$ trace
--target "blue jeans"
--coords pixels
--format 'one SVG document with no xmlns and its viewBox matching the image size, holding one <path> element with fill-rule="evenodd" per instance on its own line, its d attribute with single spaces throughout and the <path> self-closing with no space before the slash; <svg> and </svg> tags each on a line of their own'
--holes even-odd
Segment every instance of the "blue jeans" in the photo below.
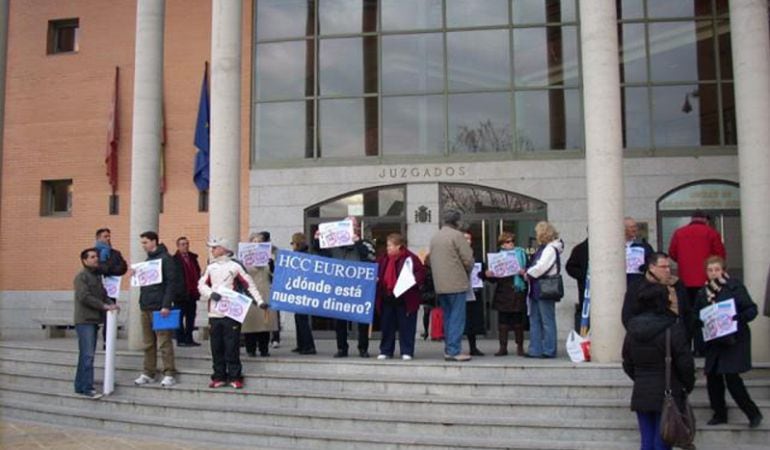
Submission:
<svg viewBox="0 0 770 450">
<path fill-rule="evenodd" d="M 448 294 L 438 294 L 438 301 L 443 310 L 444 318 L 444 327 L 445 355 L 450 356 L 455 356 L 461 353 L 462 345 L 462 337 L 465 329 L 466 311 L 466 291 Z"/>
<path fill-rule="evenodd" d="M 557 335 L 555 313 L 555 301 L 538 299 L 532 298 L 530 304 L 530 343 L 528 352 L 530 356 L 538 357 L 542 356 L 547 357 L 555 357 L 557 352 L 556 345 L 556 339 Z"/>
<path fill-rule="evenodd" d="M 93 384 L 94 380 L 94 359 L 97 337 L 98 324 L 76 324 L 75 326 L 78 338 L 79 353 L 77 369 L 74 384 L 74 389 L 76 393 L 88 393 L 94 390 Z"/>
<path fill-rule="evenodd" d="M 669 450 L 672 449 L 663 442 L 660 433 L 660 428 L 661 412 L 637 412 L 638 425 L 641 436 L 641 450 Z"/>
</svg>

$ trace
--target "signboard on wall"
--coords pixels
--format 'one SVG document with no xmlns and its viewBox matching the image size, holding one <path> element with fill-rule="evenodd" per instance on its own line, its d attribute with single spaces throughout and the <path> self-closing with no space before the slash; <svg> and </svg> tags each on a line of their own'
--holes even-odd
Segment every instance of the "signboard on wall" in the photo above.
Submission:
<svg viewBox="0 0 770 450">
<path fill-rule="evenodd" d="M 723 210 L 740 209 L 740 197 L 739 186 L 722 182 L 707 182 L 692 185 L 682 188 L 670 194 L 660 201 L 659 206 L 659 211 L 673 211 L 703 209 L 704 210 Z"/>
</svg>

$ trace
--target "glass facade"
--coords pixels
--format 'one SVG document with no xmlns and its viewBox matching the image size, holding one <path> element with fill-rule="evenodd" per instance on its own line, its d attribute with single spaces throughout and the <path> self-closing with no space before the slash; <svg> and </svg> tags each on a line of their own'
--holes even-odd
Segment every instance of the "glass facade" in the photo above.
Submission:
<svg viewBox="0 0 770 450">
<path fill-rule="evenodd" d="M 482 152 L 511 157 L 518 153 L 536 153 L 583 149 L 583 129 L 578 0 L 259 0 L 255 2 L 254 93 L 254 161 L 369 158 L 416 156 L 438 158 Z M 736 144 L 727 0 L 617 0 L 624 146 L 630 149 L 679 149 Z"/>
</svg>

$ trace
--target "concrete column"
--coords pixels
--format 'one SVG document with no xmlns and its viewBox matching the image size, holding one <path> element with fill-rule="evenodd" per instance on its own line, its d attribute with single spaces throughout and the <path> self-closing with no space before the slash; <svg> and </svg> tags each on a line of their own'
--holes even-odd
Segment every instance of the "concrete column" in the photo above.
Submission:
<svg viewBox="0 0 770 450">
<path fill-rule="evenodd" d="M 739 171 L 743 244 L 743 262 L 745 283 L 752 297 L 760 309 L 760 317 L 750 324 L 752 331 L 752 354 L 755 361 L 770 361 L 770 322 L 762 315 L 766 278 L 770 264 L 770 154 L 770 129 L 767 124 L 770 119 L 770 41 L 768 37 L 768 0 L 732 0 L 730 4 L 730 17 L 738 141 Z"/>
<path fill-rule="evenodd" d="M 597 362 L 612 362 L 620 360 L 624 331 L 620 320 L 622 301 L 625 291 L 625 263 L 623 229 L 624 196 L 621 113 L 616 5 L 614 0 L 594 0 L 589 7 L 580 8 L 581 40 L 583 67 L 585 134 L 586 148 L 586 173 L 591 283 L 591 313 L 592 359 Z"/>
<path fill-rule="evenodd" d="M 137 5 L 135 53 L 134 98 L 132 130 L 131 191 L 130 222 L 130 259 L 132 263 L 146 260 L 146 255 L 139 242 L 139 236 L 143 231 L 159 231 L 160 195 L 160 159 L 161 117 L 163 86 L 163 73 L 165 0 L 138 0 Z M 142 345 L 142 335 L 139 304 L 139 288 L 132 288 L 129 315 L 129 348 L 135 350 L 140 349 Z"/>
<path fill-rule="evenodd" d="M 211 235 L 226 238 L 235 246 L 240 237 L 240 177 L 241 137 L 241 74 L 242 0 L 212 0 L 211 98 L 210 139 L 210 193 L 209 226 Z"/>
</svg>

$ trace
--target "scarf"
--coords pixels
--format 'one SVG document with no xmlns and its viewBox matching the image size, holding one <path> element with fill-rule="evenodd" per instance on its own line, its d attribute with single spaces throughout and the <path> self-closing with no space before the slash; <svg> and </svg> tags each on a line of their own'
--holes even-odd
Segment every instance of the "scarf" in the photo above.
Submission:
<svg viewBox="0 0 770 450">
<path fill-rule="evenodd" d="M 679 310 L 678 297 L 674 286 L 679 279 L 675 276 L 670 276 L 666 281 L 658 279 L 655 275 L 648 271 L 647 271 L 645 275 L 646 279 L 650 282 L 660 284 L 666 286 L 668 290 L 669 296 L 669 300 L 668 307 L 675 315 L 679 316 Z"/>
<path fill-rule="evenodd" d="M 108 260 L 110 256 L 111 248 L 109 245 L 101 241 L 96 241 L 95 247 L 99 253 L 99 261 L 104 262 Z"/>
<path fill-rule="evenodd" d="M 398 278 L 396 267 L 397 261 L 403 257 L 405 253 L 403 248 L 394 256 L 388 255 L 385 270 L 383 277 L 383 281 L 387 295 L 392 295 Z"/>
<path fill-rule="evenodd" d="M 707 299 L 709 303 L 714 303 L 718 294 L 726 284 L 728 279 L 730 278 L 727 273 L 723 273 L 722 277 L 712 280 L 707 281 L 705 288 L 706 292 Z"/>
<path fill-rule="evenodd" d="M 521 268 L 526 268 L 526 255 L 523 248 L 519 247 L 516 247 L 510 250 L 502 250 L 502 252 L 514 252 L 515 257 L 519 264 Z M 522 276 L 517 274 L 513 276 L 514 280 L 514 289 L 521 292 L 526 291 L 527 286 L 526 282 Z"/>
<path fill-rule="evenodd" d="M 195 294 L 198 292 L 197 289 L 198 278 L 200 278 L 200 274 L 196 269 L 190 256 L 189 253 L 185 254 L 180 253 L 183 269 L 184 275 L 184 279 L 186 290 L 188 294 Z"/>
</svg>

